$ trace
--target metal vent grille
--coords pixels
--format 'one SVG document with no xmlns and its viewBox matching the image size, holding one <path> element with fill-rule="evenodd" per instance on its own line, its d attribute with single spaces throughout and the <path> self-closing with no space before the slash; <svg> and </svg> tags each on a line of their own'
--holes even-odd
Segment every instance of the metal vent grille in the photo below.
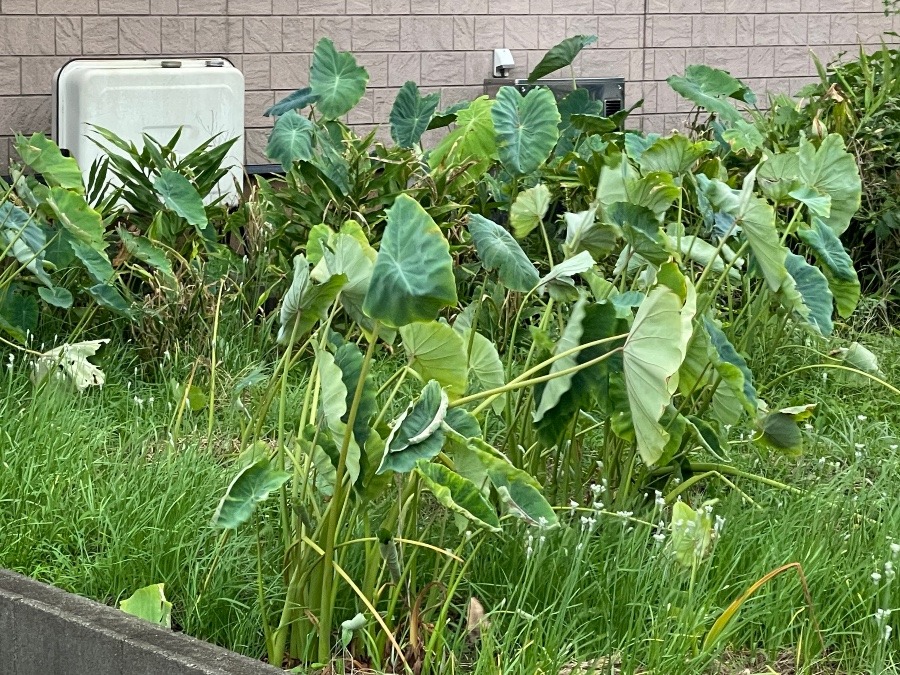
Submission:
<svg viewBox="0 0 900 675">
<path fill-rule="evenodd" d="M 624 108 L 623 101 L 619 99 L 608 99 L 604 101 L 604 113 L 606 117 L 610 117 Z"/>
</svg>

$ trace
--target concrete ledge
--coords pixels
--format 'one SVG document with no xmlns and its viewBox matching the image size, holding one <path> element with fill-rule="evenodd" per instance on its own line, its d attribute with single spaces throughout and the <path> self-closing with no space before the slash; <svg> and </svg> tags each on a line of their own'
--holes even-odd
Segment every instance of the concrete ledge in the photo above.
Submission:
<svg viewBox="0 0 900 675">
<path fill-rule="evenodd" d="M 283 671 L 182 634 L 168 631 L 125 614 L 115 609 L 63 591 L 9 571 L 0 570 L 0 674 L 5 675 L 169 675 L 274 675 Z"/>
</svg>

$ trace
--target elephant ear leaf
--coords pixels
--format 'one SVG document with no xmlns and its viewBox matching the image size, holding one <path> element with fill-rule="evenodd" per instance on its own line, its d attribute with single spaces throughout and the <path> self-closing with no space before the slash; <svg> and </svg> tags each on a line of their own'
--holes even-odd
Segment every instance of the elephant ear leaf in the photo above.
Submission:
<svg viewBox="0 0 900 675">
<path fill-rule="evenodd" d="M 597 36 L 591 35 L 577 35 L 565 39 L 550 49 L 529 75 L 528 82 L 534 82 L 539 79 L 571 65 L 580 52 L 585 48 L 597 42 Z"/>
<path fill-rule="evenodd" d="M 369 78 L 368 72 L 362 67 L 358 65 L 353 55 L 347 52 L 338 52 L 330 39 L 322 38 L 315 47 L 310 70 L 310 83 L 311 94 L 317 98 L 316 108 L 321 115 L 330 120 L 337 119 L 349 112 L 363 97 Z"/>
<path fill-rule="evenodd" d="M 292 283 L 283 299 L 280 314 L 280 326 L 277 340 L 280 344 L 285 345 L 290 341 L 292 336 L 299 337 L 306 334 L 319 321 L 324 320 L 329 308 L 347 281 L 347 277 L 342 274 L 332 276 L 323 283 L 317 285 L 312 283 L 309 265 L 303 255 L 297 255 L 294 260 L 294 273 Z"/>
<path fill-rule="evenodd" d="M 686 357 L 688 344 L 692 334 L 692 319 L 695 311 L 696 297 L 692 286 L 687 285 L 685 299 L 668 287 L 659 286 L 650 293 L 639 308 L 623 350 L 623 366 L 627 395 L 639 453 L 648 466 L 655 464 L 662 456 L 670 436 L 659 422 L 670 403 L 678 385 L 678 372 Z"/>
<path fill-rule="evenodd" d="M 808 263 L 804 257 L 788 252 L 786 260 L 786 267 L 794 282 L 803 302 L 802 318 L 808 323 L 821 335 L 826 337 L 831 335 L 833 331 L 833 298 L 827 278 L 819 269 Z"/>
<path fill-rule="evenodd" d="M 467 358 L 462 336 L 446 323 L 435 321 L 426 323 L 417 322 L 403 327 L 399 331 L 403 341 L 403 346 L 409 358 L 409 366 L 426 381 L 435 380 L 455 398 L 464 394 L 467 386 Z"/>
<path fill-rule="evenodd" d="M 686 70 L 684 76 L 671 76 L 668 80 L 669 85 L 680 95 L 706 110 L 717 115 L 724 121 L 731 124 L 736 124 L 743 119 L 739 111 L 728 99 L 733 99 L 753 104 L 755 100 L 753 93 L 739 80 L 722 70 L 703 65 L 691 65 Z"/>
<path fill-rule="evenodd" d="M 498 92 L 491 114 L 498 141 L 498 151 L 501 162 L 508 171 L 520 175 L 527 175 L 538 169 L 551 153 L 559 138 L 559 124 L 561 119 L 554 95 L 548 88 L 534 88 L 523 97 L 514 87 L 502 87 Z"/>
<path fill-rule="evenodd" d="M 440 464 L 419 460 L 416 465 L 416 471 L 420 476 L 425 487 L 434 494 L 439 503 L 450 510 L 461 515 L 476 525 L 493 532 L 500 531 L 499 520 L 493 508 L 476 485 L 471 481 Z"/>
<path fill-rule="evenodd" d="M 289 110 L 277 120 L 270 135 L 265 154 L 270 158 L 276 160 L 287 170 L 297 161 L 310 161 L 313 156 L 313 140 L 316 129 L 315 125 L 307 119 L 303 117 L 293 110 Z"/>
<path fill-rule="evenodd" d="M 362 309 L 370 317 L 391 327 L 398 328 L 417 321 L 434 321 L 441 309 L 456 305 L 457 299 L 452 259 L 449 253 L 449 244 L 436 224 L 424 209 L 411 197 L 401 193 L 387 213 L 387 224 L 373 270 L 372 277 Z"/>
<path fill-rule="evenodd" d="M 416 82 L 408 81 L 401 88 L 395 100 L 390 114 L 391 134 L 394 141 L 400 146 L 406 148 L 411 148 L 420 143 L 423 134 L 427 130 L 439 103 L 440 95 L 436 93 L 421 96 Z"/>
<path fill-rule="evenodd" d="M 395 422 L 385 444 L 384 453 L 377 474 L 393 471 L 400 473 L 407 473 L 413 470 L 419 460 L 429 461 L 439 454 L 446 439 L 443 423 L 447 415 L 449 401 L 446 392 L 442 390 L 438 382 L 433 380 L 426 385 L 421 394 Z"/>
<path fill-rule="evenodd" d="M 79 193 L 84 193 L 82 173 L 74 157 L 63 155 L 59 147 L 43 134 L 36 133 L 29 137 L 20 135 L 16 136 L 15 144 L 16 150 L 24 163 L 37 173 L 41 174 L 48 185 L 73 190 Z"/>
<path fill-rule="evenodd" d="M 813 193 L 830 196 L 830 209 L 827 217 L 822 218 L 823 222 L 839 235 L 846 231 L 853 217 L 860 207 L 862 190 L 858 165 L 854 156 L 846 151 L 843 138 L 838 134 L 830 134 L 822 142 L 818 149 L 806 138 L 801 139 L 799 151 L 799 176 L 804 188 Z"/>
<path fill-rule="evenodd" d="M 266 457 L 245 467 L 236 475 L 219 504 L 213 517 L 213 526 L 224 529 L 236 529 L 250 518 L 258 503 L 266 500 L 271 492 L 280 488 L 291 476 L 287 473 L 276 469 Z"/>
<path fill-rule="evenodd" d="M 516 238 L 521 239 L 525 237 L 541 224 L 549 209 L 551 197 L 549 189 L 542 183 L 534 187 L 520 192 L 510 210 L 510 223 Z"/>
<path fill-rule="evenodd" d="M 138 590 L 128 598 L 120 602 L 119 609 L 128 614 L 167 628 L 171 628 L 171 619 L 172 603 L 166 600 L 163 583 L 149 585 Z"/>
<path fill-rule="evenodd" d="M 841 317 L 847 318 L 856 310 L 861 294 L 860 283 L 851 258 L 845 249 L 839 238 L 831 228 L 819 218 L 813 217 L 811 228 L 800 227 L 797 232 L 798 236 L 811 250 L 822 267 L 836 302 L 838 312 Z"/>
<path fill-rule="evenodd" d="M 501 283 L 510 291 L 527 292 L 535 288 L 539 281 L 539 273 L 512 235 L 501 226 L 477 214 L 470 214 L 468 227 L 480 259 L 488 271 L 497 271 Z"/>
<path fill-rule="evenodd" d="M 167 207 L 183 218 L 191 225 L 201 230 L 205 229 L 208 223 L 207 217 L 201 196 L 191 182 L 181 174 L 170 169 L 163 169 L 153 183 L 154 188 Z"/>
</svg>

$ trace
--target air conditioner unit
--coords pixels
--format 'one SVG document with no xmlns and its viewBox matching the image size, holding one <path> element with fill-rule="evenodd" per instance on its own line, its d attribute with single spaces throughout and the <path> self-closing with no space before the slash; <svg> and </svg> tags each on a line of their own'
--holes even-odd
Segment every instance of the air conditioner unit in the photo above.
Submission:
<svg viewBox="0 0 900 675">
<path fill-rule="evenodd" d="M 596 78 L 556 79 L 543 79 L 530 83 L 524 79 L 511 79 L 496 78 L 485 80 L 484 85 L 486 94 L 495 96 L 501 86 L 513 86 L 523 94 L 536 87 L 540 86 L 549 88 L 559 100 L 572 92 L 575 87 L 587 90 L 593 100 L 602 101 L 604 105 L 604 115 L 608 117 L 624 109 L 625 105 L 625 78 L 617 77 Z"/>
<path fill-rule="evenodd" d="M 142 133 L 162 142 L 168 141 L 178 129 L 183 128 L 174 152 L 187 154 L 209 138 L 218 135 L 216 143 L 237 138 L 224 162 L 231 171 L 220 182 L 209 198 L 224 196 L 225 204 L 236 205 L 239 200 L 244 168 L 244 76 L 226 59 L 218 57 L 138 58 L 75 59 L 65 64 L 55 75 L 53 91 L 53 138 L 60 147 L 74 156 L 82 170 L 86 181 L 91 164 L 104 154 L 93 141 L 91 124 L 108 129 L 139 148 L 143 147 Z"/>
</svg>

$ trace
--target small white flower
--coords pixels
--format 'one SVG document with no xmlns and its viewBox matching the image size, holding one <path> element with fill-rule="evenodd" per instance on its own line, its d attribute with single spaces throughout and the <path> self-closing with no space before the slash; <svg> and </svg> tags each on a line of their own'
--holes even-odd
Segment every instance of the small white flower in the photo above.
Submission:
<svg viewBox="0 0 900 675">
<path fill-rule="evenodd" d="M 861 443 L 856 443 L 855 446 L 856 450 L 861 450 L 865 448 L 865 445 Z"/>
<path fill-rule="evenodd" d="M 134 403 L 141 409 L 144 403 L 144 400 L 136 396 L 134 396 Z"/>
<path fill-rule="evenodd" d="M 538 524 L 540 528 L 546 528 L 548 524 L 548 521 L 546 517 L 542 516 L 541 515 L 538 519 Z"/>
<path fill-rule="evenodd" d="M 882 577 L 881 573 L 880 573 L 876 571 L 871 574 L 871 577 L 874 583 L 877 584 L 881 581 Z"/>
<path fill-rule="evenodd" d="M 819 465 L 823 467 L 826 462 L 826 458 L 824 457 L 820 457 L 818 461 Z"/>
<path fill-rule="evenodd" d="M 633 516 L 633 512 L 631 511 L 619 511 L 615 514 L 619 517 L 624 518 L 629 518 Z"/>
<path fill-rule="evenodd" d="M 804 426 L 804 427 L 807 431 L 811 431 L 814 429 L 813 425 L 809 423 L 805 423 Z"/>
<path fill-rule="evenodd" d="M 543 545 L 545 544 L 546 540 L 546 536 L 542 535 L 541 535 L 538 540 L 538 544 L 542 546 Z"/>
<path fill-rule="evenodd" d="M 892 444 L 888 447 L 892 450 L 897 450 L 899 446 L 896 444 Z"/>
<path fill-rule="evenodd" d="M 863 457 L 862 452 L 858 451 L 856 451 L 855 453 L 855 457 L 858 461 L 859 460 Z"/>
<path fill-rule="evenodd" d="M 659 543 L 661 543 L 665 541 L 666 537 L 665 533 L 660 532 L 652 535 L 653 539 Z"/>
<path fill-rule="evenodd" d="M 900 552 L 900 543 L 895 542 L 890 544 L 890 548 L 892 555 L 892 557 L 896 557 Z"/>
<path fill-rule="evenodd" d="M 596 496 L 597 496 L 601 493 L 603 489 L 601 485 L 594 483 L 595 484 L 591 484 L 590 489 L 592 493 Z"/>
<path fill-rule="evenodd" d="M 657 490 L 655 493 L 655 503 L 657 507 L 664 508 L 666 505 L 666 501 L 661 492 Z"/>
<path fill-rule="evenodd" d="M 716 515 L 714 527 L 714 531 L 718 536 L 724 528 L 725 522 L 725 518 L 720 515 Z"/>
<path fill-rule="evenodd" d="M 884 623 L 890 616 L 892 610 L 888 609 L 878 608 L 874 616 L 875 621 L 880 625 Z"/>
<path fill-rule="evenodd" d="M 602 511 L 605 507 L 604 503 L 599 501 L 595 501 L 592 505 L 595 511 Z"/>
<path fill-rule="evenodd" d="M 467 529 L 464 533 L 464 537 L 467 541 L 471 539 L 473 535 L 472 531 L 468 530 Z"/>
<path fill-rule="evenodd" d="M 868 419 L 866 415 L 860 414 L 861 415 L 857 415 L 857 420 L 860 421 L 865 421 Z"/>
<path fill-rule="evenodd" d="M 892 626 L 890 625 L 885 625 L 884 628 L 884 641 L 887 642 L 891 639 L 890 638 L 892 631 Z"/>
</svg>

